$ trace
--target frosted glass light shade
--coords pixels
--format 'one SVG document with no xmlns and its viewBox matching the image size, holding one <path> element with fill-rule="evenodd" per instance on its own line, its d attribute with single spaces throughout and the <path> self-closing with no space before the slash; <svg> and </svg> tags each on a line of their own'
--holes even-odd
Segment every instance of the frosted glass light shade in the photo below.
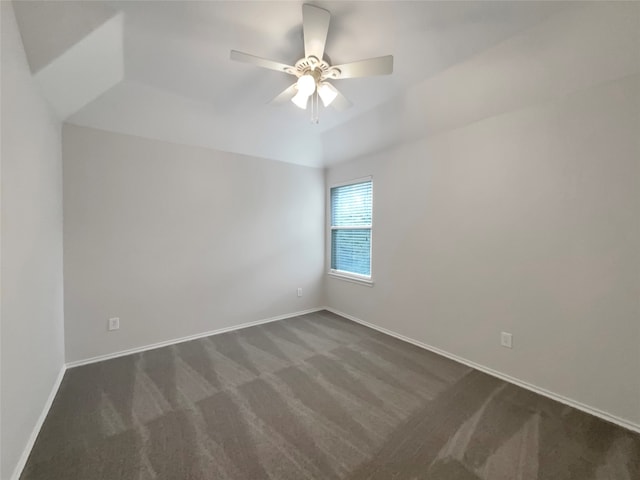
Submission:
<svg viewBox="0 0 640 480">
<path fill-rule="evenodd" d="M 331 84 L 327 83 L 321 83 L 318 89 L 318 93 L 325 107 L 329 106 L 337 96 L 338 92 Z"/>
<path fill-rule="evenodd" d="M 306 109 L 307 107 L 309 95 L 304 95 L 302 92 L 298 91 L 298 92 L 291 100 L 295 105 L 302 109 Z"/>
<path fill-rule="evenodd" d="M 297 82 L 297 89 L 299 93 L 301 93 L 307 97 L 314 93 L 316 88 L 316 84 L 315 79 L 312 75 L 308 74 L 300 76 Z"/>
</svg>

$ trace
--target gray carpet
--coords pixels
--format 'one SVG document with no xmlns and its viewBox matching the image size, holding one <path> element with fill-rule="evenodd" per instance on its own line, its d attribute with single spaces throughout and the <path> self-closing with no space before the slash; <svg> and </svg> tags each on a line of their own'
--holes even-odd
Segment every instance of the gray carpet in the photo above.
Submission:
<svg viewBox="0 0 640 480">
<path fill-rule="evenodd" d="M 151 479 L 192 480 L 256 479 L 533 480 L 640 479 L 640 436 L 581 412 L 344 319 L 325 311 L 171 346 L 68 370 L 21 478 L 25 480 L 48 479 L 81 480 Z"/>
</svg>

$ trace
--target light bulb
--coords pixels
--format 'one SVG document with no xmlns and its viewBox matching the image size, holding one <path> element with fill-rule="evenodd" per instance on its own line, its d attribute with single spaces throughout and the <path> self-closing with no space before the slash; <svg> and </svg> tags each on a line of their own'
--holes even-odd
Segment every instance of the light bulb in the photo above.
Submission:
<svg viewBox="0 0 640 480">
<path fill-rule="evenodd" d="M 316 88 L 316 83 L 315 78 L 309 74 L 305 74 L 298 78 L 297 84 L 297 88 L 298 92 L 308 97 L 313 94 Z"/>
<path fill-rule="evenodd" d="M 302 92 L 298 91 L 298 92 L 291 100 L 295 105 L 302 109 L 306 109 L 308 101 L 309 95 L 304 95 Z"/>
<path fill-rule="evenodd" d="M 327 107 L 334 101 L 338 94 L 337 90 L 331 84 L 323 82 L 319 85 L 318 89 L 318 93 L 322 101 L 324 106 Z"/>
</svg>

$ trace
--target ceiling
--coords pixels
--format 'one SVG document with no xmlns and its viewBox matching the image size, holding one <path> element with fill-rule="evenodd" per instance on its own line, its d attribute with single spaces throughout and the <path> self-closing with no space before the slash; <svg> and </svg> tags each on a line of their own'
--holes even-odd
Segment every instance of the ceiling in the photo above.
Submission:
<svg viewBox="0 0 640 480">
<path fill-rule="evenodd" d="M 293 82 L 291 76 L 229 60 L 229 51 L 234 49 L 290 64 L 303 56 L 301 2 L 180 1 L 36 2 L 13 2 L 30 67 L 61 119 L 73 124 L 318 167 L 340 161 L 405 140 L 407 129 L 420 136 L 422 118 L 413 116 L 411 129 L 390 128 L 395 115 L 406 116 L 416 95 L 441 97 L 445 87 L 468 77 L 464 65 L 479 69 L 500 52 L 512 59 L 524 48 L 535 49 L 531 37 L 524 34 L 565 15 L 585 8 L 582 4 L 557 2 L 439 2 L 367 1 L 309 2 L 331 11 L 332 17 L 325 52 L 333 65 L 388 54 L 394 54 L 393 75 L 335 81 L 335 85 L 355 105 L 345 112 L 321 109 L 319 125 L 309 123 L 309 113 L 290 104 L 275 107 L 266 103 Z M 458 85 L 459 93 L 469 90 L 463 85 Z M 444 117 L 449 105 L 440 105 Z M 549 35 L 549 27 L 538 34 Z"/>
</svg>

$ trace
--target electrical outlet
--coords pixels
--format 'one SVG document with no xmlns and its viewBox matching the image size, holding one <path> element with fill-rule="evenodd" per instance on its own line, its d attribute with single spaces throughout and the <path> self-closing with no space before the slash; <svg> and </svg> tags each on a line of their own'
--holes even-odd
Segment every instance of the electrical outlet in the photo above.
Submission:
<svg viewBox="0 0 640 480">
<path fill-rule="evenodd" d="M 512 348 L 512 334 L 507 332 L 501 332 L 501 345 L 504 347 L 508 348 Z"/>
<path fill-rule="evenodd" d="M 300 288 L 297 288 L 297 295 L 298 297 L 302 297 L 302 288 L 298 287 Z"/>
<path fill-rule="evenodd" d="M 120 319 L 117 317 L 113 317 L 115 318 L 109 318 L 108 323 L 108 330 L 111 331 L 117 330 L 119 329 L 119 325 Z"/>
</svg>

